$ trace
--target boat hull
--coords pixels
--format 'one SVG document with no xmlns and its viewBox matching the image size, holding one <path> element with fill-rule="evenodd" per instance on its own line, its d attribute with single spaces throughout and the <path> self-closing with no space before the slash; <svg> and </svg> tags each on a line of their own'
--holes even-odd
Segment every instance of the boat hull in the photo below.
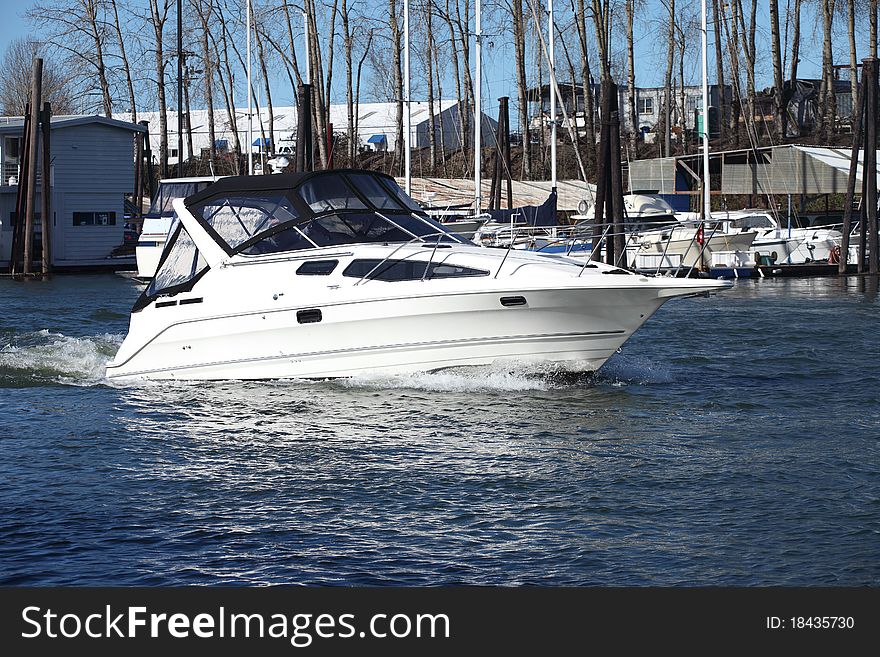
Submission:
<svg viewBox="0 0 880 657">
<path fill-rule="evenodd" d="M 232 315 L 192 317 L 173 323 L 151 340 L 107 367 L 109 379 L 254 379 L 351 377 L 369 372 L 406 373 L 438 370 L 453 367 L 487 365 L 500 360 L 550 363 L 564 371 L 592 371 L 598 369 L 669 297 L 683 294 L 679 288 L 667 293 L 657 286 L 629 289 L 522 289 L 418 296 L 320 304 L 319 308 L 275 307 Z M 321 309 L 321 322 L 300 324 L 303 310 Z M 503 306 L 500 298 L 522 297 L 524 305 Z"/>
</svg>

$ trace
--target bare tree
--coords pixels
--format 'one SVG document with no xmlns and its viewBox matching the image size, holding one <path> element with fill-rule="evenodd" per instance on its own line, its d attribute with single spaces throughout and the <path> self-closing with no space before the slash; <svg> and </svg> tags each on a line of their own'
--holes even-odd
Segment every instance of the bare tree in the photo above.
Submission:
<svg viewBox="0 0 880 657">
<path fill-rule="evenodd" d="M 714 42 L 715 46 L 716 74 L 719 98 L 719 134 L 723 141 L 727 124 L 728 110 L 728 103 L 725 80 L 724 69 L 723 40 L 722 41 L 723 32 L 720 8 L 721 0 L 712 0 L 712 16 L 715 29 L 715 35 Z"/>
<path fill-rule="evenodd" d="M 634 24 L 635 0 L 626 0 L 626 32 L 627 54 L 627 109 L 631 126 L 630 144 L 634 151 L 636 146 L 639 132 L 638 117 L 636 110 L 635 63 L 634 60 Z"/>
<path fill-rule="evenodd" d="M 165 74 L 166 64 L 164 48 L 165 25 L 169 18 L 171 8 L 174 0 L 149 0 L 150 17 L 154 38 L 153 49 L 155 72 L 155 81 L 157 94 L 160 129 L 160 170 L 163 176 L 167 176 L 168 160 L 168 141 L 167 108 L 165 81 Z M 178 157 L 183 157 L 179 152 Z"/>
<path fill-rule="evenodd" d="M 118 47 L 127 89 L 130 108 L 129 112 L 132 123 L 137 121 L 137 106 L 132 75 L 127 52 L 125 45 L 126 40 L 123 36 L 122 27 L 120 23 L 117 0 L 110 0 L 110 3 L 113 15 L 113 26 L 117 40 Z"/>
<path fill-rule="evenodd" d="M 774 78 L 774 114 L 776 118 L 775 126 L 778 139 L 782 140 L 785 137 L 782 131 L 783 127 L 781 116 L 783 105 L 782 97 L 783 93 L 783 79 L 781 55 L 778 0 L 769 0 L 770 27 L 771 29 L 771 47 Z"/>
<path fill-rule="evenodd" d="M 528 90 L 525 69 L 526 47 L 522 0 L 512 0 L 510 9 L 513 26 L 513 35 L 515 55 L 515 74 L 517 89 L 519 122 L 522 135 L 523 163 L 523 174 L 527 179 L 531 177 L 533 168 L 531 154 L 531 135 L 528 112 Z"/>
<path fill-rule="evenodd" d="M 832 38 L 833 20 L 836 0 L 822 0 L 823 44 L 822 73 L 822 81 L 820 89 L 820 111 L 822 123 L 821 133 L 826 140 L 830 139 L 833 133 L 836 113 L 836 101 L 834 91 Z"/>
<path fill-rule="evenodd" d="M 75 109 L 75 90 L 70 79 L 61 74 L 66 68 L 41 52 L 38 42 L 20 38 L 12 41 L 5 51 L 2 61 L 3 76 L 0 76 L 0 113 L 7 116 L 23 116 L 30 96 L 33 60 L 38 57 L 44 58 L 41 93 L 43 101 L 51 103 L 54 114 L 74 113 Z"/>
<path fill-rule="evenodd" d="M 26 14 L 31 22 L 39 26 L 47 41 L 70 56 L 79 60 L 85 70 L 89 70 L 96 80 L 102 97 L 104 115 L 112 117 L 113 101 L 111 94 L 108 69 L 105 63 L 105 53 L 107 42 L 106 0 L 55 0 L 50 2 L 37 2 Z"/>
</svg>

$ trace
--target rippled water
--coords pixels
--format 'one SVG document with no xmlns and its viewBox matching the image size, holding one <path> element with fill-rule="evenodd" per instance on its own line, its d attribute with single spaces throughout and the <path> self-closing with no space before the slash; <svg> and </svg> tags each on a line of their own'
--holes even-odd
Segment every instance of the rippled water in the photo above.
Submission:
<svg viewBox="0 0 880 657">
<path fill-rule="evenodd" d="M 0 282 L 0 585 L 254 584 L 880 585 L 880 355 L 876 282 L 850 278 L 744 281 L 715 298 L 671 301 L 594 377 L 566 378 L 509 366 L 442 374 L 316 382 L 108 385 L 102 371 L 123 338 L 137 285 L 116 276 L 65 277 L 42 283 Z"/>
</svg>

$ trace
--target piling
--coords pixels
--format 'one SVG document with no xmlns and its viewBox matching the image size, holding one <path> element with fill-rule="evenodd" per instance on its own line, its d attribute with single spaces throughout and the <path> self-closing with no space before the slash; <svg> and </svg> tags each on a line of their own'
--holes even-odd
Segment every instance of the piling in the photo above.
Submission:
<svg viewBox="0 0 880 657">
<path fill-rule="evenodd" d="M 607 187 L 610 176 L 610 169 L 609 165 L 610 153 L 609 143 L 610 133 L 611 98 L 615 84 L 610 80 L 604 78 L 601 84 L 600 113 L 600 134 L 599 147 L 597 155 L 597 188 L 594 209 L 594 222 L 592 242 L 591 260 L 599 260 L 601 256 L 601 241 L 606 210 Z M 606 254 L 608 250 L 606 246 Z"/>
<path fill-rule="evenodd" d="M 51 204 L 52 191 L 51 186 L 51 149 L 50 144 L 51 122 L 51 104 L 47 101 L 43 106 L 41 119 L 42 145 L 41 159 L 42 163 L 41 182 L 41 234 L 42 240 L 41 245 L 42 249 L 41 258 L 41 274 L 48 275 L 51 271 L 51 233 L 53 226 L 53 218 Z"/>
<path fill-rule="evenodd" d="M 155 194 L 155 174 L 152 159 L 152 153 L 150 145 L 149 130 L 149 123 L 143 120 L 138 123 L 143 126 L 147 130 L 143 135 L 143 148 L 145 167 L 145 177 L 146 187 L 149 199 L 152 200 Z"/>
<path fill-rule="evenodd" d="M 301 84 L 297 96 L 297 134 L 295 171 L 300 172 L 313 171 L 313 138 L 312 131 L 311 84 Z"/>
<path fill-rule="evenodd" d="M 143 141 L 141 133 L 136 133 L 134 138 L 135 148 L 135 162 L 134 181 L 132 198 L 132 202 L 135 207 L 136 219 L 139 233 L 142 232 L 142 216 L 144 164 L 144 154 Z"/>
<path fill-rule="evenodd" d="M 507 181 L 507 207 L 512 209 L 512 180 L 510 170 L 510 154 L 508 97 L 500 97 L 499 102 L 499 111 L 496 144 L 495 165 L 490 193 L 490 209 L 500 209 L 502 205 L 502 182 Z"/>
<path fill-rule="evenodd" d="M 14 275 L 22 272 L 23 264 L 25 221 L 26 195 L 26 182 L 29 165 L 27 158 L 27 150 L 22 148 L 20 152 L 20 160 L 15 212 L 16 222 L 14 227 L 10 263 L 10 273 Z M 23 145 L 28 143 L 30 128 L 30 103 L 26 103 L 23 131 Z"/>
<path fill-rule="evenodd" d="M 28 140 L 25 146 L 29 163 L 25 194 L 26 199 L 24 237 L 24 247 L 22 273 L 26 275 L 30 274 L 33 255 L 33 231 L 35 221 L 36 170 L 38 138 L 39 105 L 41 98 L 41 87 L 43 59 L 35 58 L 33 63 L 30 99 L 30 121 L 31 127 Z"/>
<path fill-rule="evenodd" d="M 878 243 L 878 231 L 877 160 L 876 156 L 877 148 L 878 71 L 876 58 L 865 58 L 863 62 L 863 86 L 865 90 L 866 101 L 865 106 L 865 153 L 863 169 L 863 177 L 866 182 L 865 190 L 866 194 L 863 198 L 863 205 L 866 209 L 865 213 L 867 225 L 861 229 L 863 234 L 867 231 L 868 235 L 867 253 L 868 259 L 868 273 L 872 275 L 878 275 L 878 251 L 880 247 Z"/>
</svg>

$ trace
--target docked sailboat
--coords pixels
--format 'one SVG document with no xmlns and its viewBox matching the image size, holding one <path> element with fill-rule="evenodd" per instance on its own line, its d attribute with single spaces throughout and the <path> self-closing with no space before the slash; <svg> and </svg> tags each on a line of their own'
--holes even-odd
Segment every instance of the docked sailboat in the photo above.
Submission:
<svg viewBox="0 0 880 657">
<path fill-rule="evenodd" d="M 225 178 L 198 194 L 174 201 L 176 220 L 155 277 L 133 307 L 128 334 L 106 373 L 111 380 L 315 378 L 345 377 L 372 371 L 403 373 L 488 364 L 512 359 L 549 363 L 566 370 L 595 371 L 668 299 L 726 289 L 730 283 L 703 279 L 646 278 L 608 265 L 537 253 L 481 248 L 458 237 L 433 220 L 386 175 L 358 170 L 334 170 L 310 173 Z"/>
</svg>

